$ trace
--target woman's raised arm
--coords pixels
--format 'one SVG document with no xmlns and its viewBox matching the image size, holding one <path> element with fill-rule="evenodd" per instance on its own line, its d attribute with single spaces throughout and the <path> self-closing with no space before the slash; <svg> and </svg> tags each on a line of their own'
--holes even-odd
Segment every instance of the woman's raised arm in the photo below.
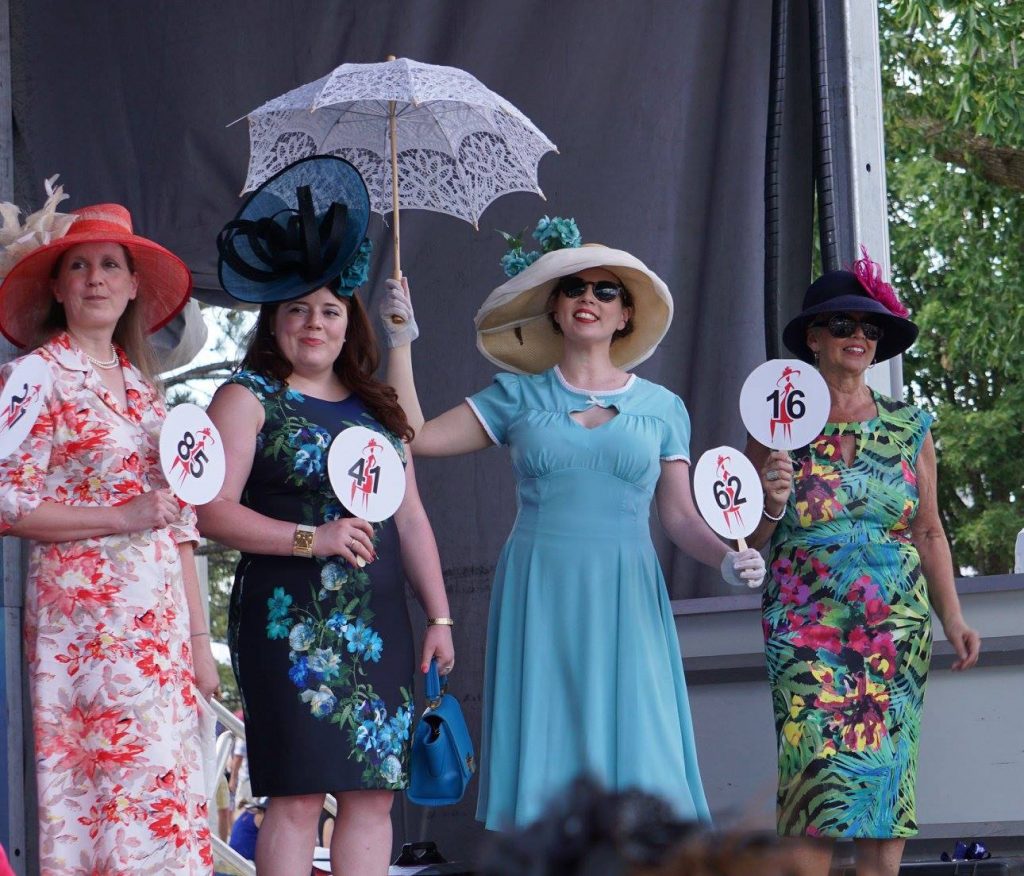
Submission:
<svg viewBox="0 0 1024 876">
<path fill-rule="evenodd" d="M 416 434 L 411 446 L 416 455 L 425 457 L 458 455 L 484 449 L 493 443 L 467 403 L 462 403 L 430 421 L 425 420 L 416 391 L 411 353 L 411 343 L 418 335 L 407 280 L 404 276 L 401 281 L 386 279 L 387 292 L 379 310 L 380 317 L 389 348 L 386 380 L 396 391 L 399 402 Z M 395 323 L 393 317 L 399 317 L 403 322 Z"/>
</svg>

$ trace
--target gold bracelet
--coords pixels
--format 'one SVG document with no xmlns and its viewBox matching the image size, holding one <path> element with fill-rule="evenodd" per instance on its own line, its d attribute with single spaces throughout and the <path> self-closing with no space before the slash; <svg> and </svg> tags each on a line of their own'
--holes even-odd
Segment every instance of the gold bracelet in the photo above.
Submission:
<svg viewBox="0 0 1024 876">
<path fill-rule="evenodd" d="M 292 555 L 300 557 L 309 558 L 313 558 L 313 546 L 316 527 L 305 524 L 298 524 L 293 536 L 292 551 Z"/>
<path fill-rule="evenodd" d="M 449 617 L 437 617 L 433 618 L 427 618 L 427 626 L 445 626 L 454 627 L 455 623 L 453 619 Z"/>
</svg>

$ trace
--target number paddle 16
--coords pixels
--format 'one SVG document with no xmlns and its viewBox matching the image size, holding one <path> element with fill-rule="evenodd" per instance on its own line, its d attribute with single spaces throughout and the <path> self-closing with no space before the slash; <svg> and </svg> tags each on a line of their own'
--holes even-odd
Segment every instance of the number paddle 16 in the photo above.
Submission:
<svg viewBox="0 0 1024 876">
<path fill-rule="evenodd" d="M 721 446 L 706 451 L 699 459 L 693 473 L 693 488 L 698 509 L 711 528 L 718 534 L 728 539 L 736 539 L 740 551 L 747 548 L 745 537 L 752 533 L 758 524 L 764 505 L 764 496 L 756 469 L 743 453 L 731 447 Z"/>
<path fill-rule="evenodd" d="M 745 381 L 740 394 L 740 413 L 745 426 L 752 437 L 766 447 L 779 450 L 792 450 L 807 445 L 819 435 L 828 418 L 831 403 L 827 385 L 816 369 L 800 360 L 790 359 L 773 359 L 755 368 Z"/>
</svg>

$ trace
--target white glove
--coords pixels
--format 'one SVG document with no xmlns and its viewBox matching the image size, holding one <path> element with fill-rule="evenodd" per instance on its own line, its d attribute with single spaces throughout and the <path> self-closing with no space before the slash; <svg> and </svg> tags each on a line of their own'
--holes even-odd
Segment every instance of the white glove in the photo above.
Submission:
<svg viewBox="0 0 1024 876">
<path fill-rule="evenodd" d="M 409 344 L 418 337 L 419 331 L 414 316 L 407 280 L 403 277 L 401 281 L 390 278 L 385 281 L 386 293 L 381 302 L 378 313 L 384 330 L 387 346 L 393 348 Z"/>
<path fill-rule="evenodd" d="M 750 548 L 740 552 L 728 551 L 721 562 L 721 573 L 723 580 L 727 583 L 737 587 L 745 585 L 751 588 L 760 587 L 766 572 L 765 560 L 757 550 Z"/>
</svg>

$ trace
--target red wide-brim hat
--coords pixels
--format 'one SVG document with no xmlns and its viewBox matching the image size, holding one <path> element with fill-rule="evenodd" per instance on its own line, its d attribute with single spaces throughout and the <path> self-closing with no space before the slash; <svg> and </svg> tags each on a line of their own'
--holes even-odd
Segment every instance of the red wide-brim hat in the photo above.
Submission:
<svg viewBox="0 0 1024 876">
<path fill-rule="evenodd" d="M 127 209 L 118 204 L 98 204 L 74 211 L 75 220 L 63 237 L 29 252 L 12 267 L 0 286 L 0 332 L 15 346 L 23 348 L 30 344 L 45 319 L 53 300 L 50 287 L 54 265 L 63 253 L 76 246 L 89 243 L 114 243 L 122 245 L 132 255 L 139 291 L 136 299 L 145 329 L 150 333 L 162 328 L 185 306 L 192 289 L 192 276 L 184 262 L 164 247 L 133 232 L 131 216 Z"/>
</svg>

